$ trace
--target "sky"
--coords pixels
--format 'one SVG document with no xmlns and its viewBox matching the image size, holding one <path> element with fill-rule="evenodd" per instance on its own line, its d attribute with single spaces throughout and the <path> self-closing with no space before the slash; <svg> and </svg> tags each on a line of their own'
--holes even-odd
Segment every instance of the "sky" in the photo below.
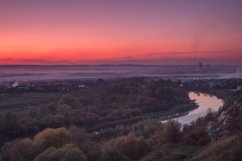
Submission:
<svg viewBox="0 0 242 161">
<path fill-rule="evenodd" d="M 157 65 L 180 64 L 196 64 L 200 61 L 205 63 L 214 64 L 241 64 L 242 60 L 242 0 L 40 0 L 0 0 L 0 64 L 101 64 L 105 63 L 116 64 L 153 64 Z"/>
</svg>

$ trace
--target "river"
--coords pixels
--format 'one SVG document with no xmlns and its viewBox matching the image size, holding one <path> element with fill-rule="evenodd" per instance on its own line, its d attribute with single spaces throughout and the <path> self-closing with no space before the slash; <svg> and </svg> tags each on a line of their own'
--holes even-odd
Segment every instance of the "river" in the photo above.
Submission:
<svg viewBox="0 0 242 161">
<path fill-rule="evenodd" d="M 218 111 L 220 107 L 221 107 L 224 105 L 224 101 L 215 96 L 204 93 L 190 92 L 189 93 L 189 98 L 194 101 L 198 106 L 199 107 L 195 109 L 190 111 L 187 115 L 176 118 L 177 121 L 184 125 L 184 124 L 188 124 L 194 121 L 200 117 L 205 116 L 209 110 L 209 109 L 213 111 L 214 112 Z M 167 120 L 166 121 L 162 121 L 162 122 L 166 122 Z"/>
</svg>

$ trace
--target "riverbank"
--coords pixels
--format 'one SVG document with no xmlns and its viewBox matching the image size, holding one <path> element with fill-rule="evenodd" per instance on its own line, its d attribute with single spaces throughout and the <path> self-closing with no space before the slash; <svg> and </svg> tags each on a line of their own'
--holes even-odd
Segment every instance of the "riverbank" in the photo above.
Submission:
<svg viewBox="0 0 242 161">
<path fill-rule="evenodd" d="M 199 117 L 203 117 L 204 116 L 209 112 L 216 112 L 221 108 L 224 106 L 224 101 L 221 99 L 220 99 L 214 95 L 209 94 L 205 93 L 197 92 L 189 92 L 189 98 L 190 100 L 195 102 L 197 106 L 198 107 L 194 109 L 187 112 L 182 113 L 178 113 L 174 115 L 171 115 L 166 118 L 164 118 L 160 121 L 165 124 L 168 120 L 172 119 L 176 120 L 180 123 L 184 125 L 185 124 L 189 124 L 194 121 L 196 121 Z"/>
</svg>

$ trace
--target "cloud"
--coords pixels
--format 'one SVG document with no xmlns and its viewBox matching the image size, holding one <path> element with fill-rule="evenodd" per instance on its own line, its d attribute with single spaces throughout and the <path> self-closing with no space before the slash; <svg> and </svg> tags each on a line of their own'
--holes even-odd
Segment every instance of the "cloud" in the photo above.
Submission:
<svg viewBox="0 0 242 161">
<path fill-rule="evenodd" d="M 20 59 L 10 58 L 6 58 L 4 59 L 0 59 L 0 63 L 9 64 L 67 64 L 71 63 L 70 61 L 66 60 L 54 60 L 38 59 Z"/>
</svg>

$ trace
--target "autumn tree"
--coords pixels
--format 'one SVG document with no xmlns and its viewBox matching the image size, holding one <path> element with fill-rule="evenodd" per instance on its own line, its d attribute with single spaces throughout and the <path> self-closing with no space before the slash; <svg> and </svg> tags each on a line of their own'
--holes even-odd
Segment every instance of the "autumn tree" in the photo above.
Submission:
<svg viewBox="0 0 242 161">
<path fill-rule="evenodd" d="M 127 158 L 131 160 L 137 160 L 144 156 L 145 155 L 150 151 L 150 147 L 149 146 L 144 139 L 145 138 L 135 136 L 134 134 L 130 134 L 126 136 L 123 136 L 113 139 L 105 144 L 102 149 L 102 160 L 104 160 L 106 158 L 114 158 L 118 161 L 119 160 L 115 157 L 119 156 L 119 159 L 123 159 Z"/>
<path fill-rule="evenodd" d="M 45 149 L 49 147 L 52 147 L 59 148 L 64 145 L 72 142 L 72 137 L 70 132 L 65 128 L 60 128 L 54 129 L 48 128 L 43 131 L 37 134 L 34 138 L 34 144 L 41 148 L 41 149 Z"/>
<path fill-rule="evenodd" d="M 60 105 L 64 105 L 64 104 L 68 105 L 73 108 L 75 109 L 80 108 L 82 108 L 83 105 L 81 103 L 78 99 L 70 95 L 63 95 L 59 101 L 58 104 Z"/>
<path fill-rule="evenodd" d="M 4 145 L 2 148 L 2 156 L 3 160 L 18 161 L 33 161 L 34 157 L 38 154 L 38 150 L 36 146 L 34 146 L 33 142 L 31 139 L 27 138 L 25 139 L 15 140 L 15 141 L 4 144 Z"/>
<path fill-rule="evenodd" d="M 160 129 L 160 130 L 157 131 L 154 136 L 155 136 L 155 138 L 160 144 L 169 143 L 179 143 L 181 141 L 182 137 L 181 128 L 181 124 L 177 121 L 173 120 L 169 120 L 168 122 L 163 125 Z"/>
<path fill-rule="evenodd" d="M 68 144 L 60 148 L 51 147 L 47 149 L 36 157 L 34 160 L 35 161 L 87 161 L 87 157 L 84 155 L 82 151 L 75 146 L 71 144 Z"/>
</svg>

